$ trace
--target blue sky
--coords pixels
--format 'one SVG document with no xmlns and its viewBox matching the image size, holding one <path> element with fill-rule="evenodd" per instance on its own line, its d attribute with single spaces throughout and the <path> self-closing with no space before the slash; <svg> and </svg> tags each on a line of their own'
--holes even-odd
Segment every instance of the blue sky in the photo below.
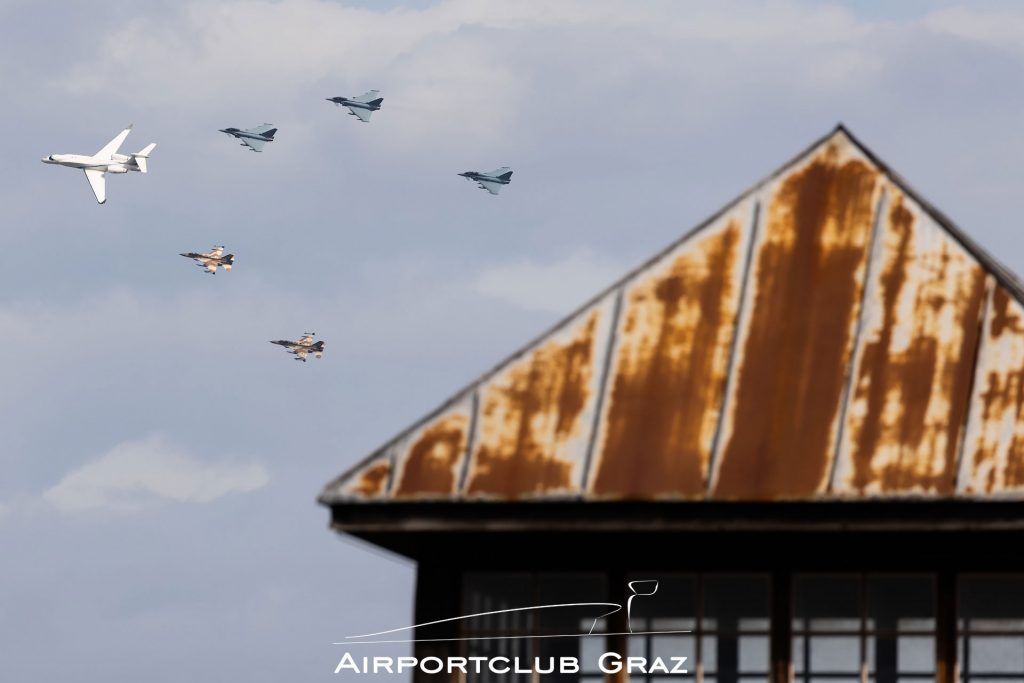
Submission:
<svg viewBox="0 0 1024 683">
<path fill-rule="evenodd" d="M 1024 8 L 1012 3 L 637 2 L 633 0 L 399 3 L 229 0 L 79 3 L 0 1 L 0 85 L 4 94 L 6 163 L 0 166 L 0 339 L 0 472 L 0 635 L 5 679 L 104 681 L 328 680 L 337 661 L 330 642 L 350 633 L 398 626 L 410 620 L 414 567 L 326 530 L 327 513 L 313 502 L 323 484 L 617 277 L 696 224 L 841 121 L 908 181 L 1015 272 L 1024 272 L 1016 210 L 1023 172 Z M 148 173 L 110 177 L 107 205 L 97 206 L 81 173 L 38 163 L 45 154 L 94 152 L 131 121 L 127 152 L 157 141 Z M 315 329 L 328 345 L 324 359 L 299 365 L 267 341 Z M 233 273 L 207 277 L 176 254 L 218 243 L 238 255 Z M 269 121 L 281 130 L 263 154 L 251 154 L 216 130 Z M 385 107 L 365 126 L 323 99 L 381 89 Z M 482 192 L 455 173 L 503 165 L 516 169 L 513 184 L 497 198 Z"/>
</svg>

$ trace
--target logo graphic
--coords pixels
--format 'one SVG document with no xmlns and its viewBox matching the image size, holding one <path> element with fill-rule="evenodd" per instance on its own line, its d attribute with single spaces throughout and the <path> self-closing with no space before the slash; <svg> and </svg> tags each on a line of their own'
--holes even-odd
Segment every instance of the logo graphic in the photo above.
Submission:
<svg viewBox="0 0 1024 683">
<path fill-rule="evenodd" d="M 585 602 L 548 604 L 489 611 L 453 617 L 381 631 L 349 636 L 333 645 L 407 644 L 412 643 L 597 637 L 678 634 L 691 633 L 687 630 L 633 631 L 630 623 L 634 598 L 654 596 L 660 583 L 656 580 L 635 580 L 628 583 L 630 594 L 625 603 L 627 630 L 622 632 L 595 632 L 600 621 L 623 610 L 623 604 L 610 602 Z M 408 670 L 418 669 L 428 674 L 445 672 L 478 673 L 488 670 L 495 674 L 553 673 L 557 668 L 559 673 L 578 673 L 581 665 L 576 657 L 535 657 L 530 666 L 524 667 L 518 657 L 446 657 L 447 662 L 439 657 L 362 657 L 362 667 L 356 658 L 346 651 L 334 673 L 403 673 Z M 533 612 L 581 607 L 603 607 L 612 608 L 594 618 L 586 633 L 467 636 L 444 638 L 402 638 L 396 636 L 412 632 L 416 629 L 503 614 Z M 624 660 L 618 652 L 604 652 L 596 664 L 603 673 L 641 673 L 686 674 L 684 666 L 687 656 L 669 657 L 672 668 L 660 656 L 648 662 L 644 657 L 629 657 Z"/>
</svg>

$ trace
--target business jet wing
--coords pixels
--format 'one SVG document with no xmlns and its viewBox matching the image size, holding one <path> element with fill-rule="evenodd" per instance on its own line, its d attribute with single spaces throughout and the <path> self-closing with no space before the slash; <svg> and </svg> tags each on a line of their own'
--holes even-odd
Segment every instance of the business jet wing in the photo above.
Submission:
<svg viewBox="0 0 1024 683">
<path fill-rule="evenodd" d="M 84 169 L 84 173 L 99 204 L 103 204 L 106 200 L 105 193 L 105 172 L 92 169 Z"/>
<path fill-rule="evenodd" d="M 94 156 L 105 159 L 109 158 L 115 153 L 116 153 L 132 129 L 132 125 L 131 124 L 122 131 L 114 138 L 96 153 Z"/>
</svg>

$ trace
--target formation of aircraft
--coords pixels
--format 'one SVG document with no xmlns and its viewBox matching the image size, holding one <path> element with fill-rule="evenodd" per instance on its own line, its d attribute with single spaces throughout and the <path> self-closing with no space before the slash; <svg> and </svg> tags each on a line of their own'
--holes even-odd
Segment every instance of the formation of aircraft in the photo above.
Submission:
<svg viewBox="0 0 1024 683">
<path fill-rule="evenodd" d="M 493 195 L 497 195 L 500 191 L 502 187 L 509 184 L 513 173 L 509 167 L 502 167 L 486 173 L 474 171 L 468 171 L 460 173 L 458 175 L 477 182 L 480 188 L 484 189 Z"/>
<path fill-rule="evenodd" d="M 234 254 L 223 255 L 225 247 L 216 245 L 208 252 L 202 253 L 191 252 L 183 253 L 179 255 L 195 260 L 199 266 L 203 267 L 208 274 L 216 274 L 218 266 L 223 268 L 225 271 L 230 272 L 234 259 Z"/>
<path fill-rule="evenodd" d="M 272 340 L 270 343 L 285 347 L 287 351 L 295 356 L 295 360 L 306 362 L 306 358 L 309 353 L 313 353 L 316 358 L 321 358 L 324 350 L 325 342 L 321 341 L 313 342 L 316 332 L 307 332 L 296 341 L 286 340 Z"/>
<path fill-rule="evenodd" d="M 105 177 L 107 173 L 124 174 L 130 171 L 147 173 L 147 161 L 157 143 L 151 143 L 138 152 L 126 155 L 117 152 L 132 129 L 131 124 L 93 155 L 67 154 L 53 154 L 41 159 L 45 163 L 82 169 L 99 204 L 105 203 L 106 199 Z"/>
<path fill-rule="evenodd" d="M 219 131 L 230 135 L 241 141 L 241 145 L 249 147 L 251 151 L 257 152 L 261 152 L 263 148 L 268 142 L 272 142 L 278 129 L 268 122 L 251 129 L 241 129 L 230 127 Z"/>
<path fill-rule="evenodd" d="M 124 174 L 132 171 L 147 173 L 148 160 L 157 144 L 152 142 L 137 153 L 122 154 L 118 151 L 132 129 L 130 124 L 94 155 L 64 154 L 52 154 L 42 159 L 44 163 L 82 169 L 98 202 L 102 205 L 106 200 L 105 178 L 107 173 Z M 380 110 L 383 99 L 377 90 L 370 90 L 362 95 L 350 98 L 341 96 L 326 98 L 331 102 L 345 107 L 362 122 L 369 122 L 372 112 Z M 266 144 L 273 141 L 278 129 L 273 124 L 266 123 L 250 129 L 227 128 L 219 130 L 235 138 L 252 151 L 261 152 Z M 192 259 L 209 274 L 216 274 L 218 267 L 229 273 L 234 263 L 234 254 L 224 254 L 224 246 L 215 245 L 209 252 L 186 252 L 179 255 Z M 306 333 L 297 340 L 276 340 L 269 343 L 282 346 L 298 360 L 305 362 L 311 352 L 318 360 L 323 354 L 325 341 L 312 341 L 316 333 Z M 502 187 L 510 183 L 512 170 L 506 166 L 487 173 L 468 171 L 457 174 L 473 181 L 493 195 L 497 195 Z"/>
<path fill-rule="evenodd" d="M 371 90 L 360 96 L 352 98 L 348 98 L 340 96 L 325 99 L 339 105 L 348 108 L 350 115 L 356 116 L 361 122 L 369 122 L 372 112 L 380 110 L 383 98 L 378 97 L 379 90 Z"/>
</svg>

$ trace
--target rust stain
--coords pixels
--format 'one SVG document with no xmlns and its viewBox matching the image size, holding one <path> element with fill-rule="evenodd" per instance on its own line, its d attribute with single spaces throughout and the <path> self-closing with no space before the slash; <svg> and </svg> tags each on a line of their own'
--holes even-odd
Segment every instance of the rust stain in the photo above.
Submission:
<svg viewBox="0 0 1024 683">
<path fill-rule="evenodd" d="M 482 393 L 479 420 L 479 443 L 474 454 L 466 492 L 512 498 L 552 491 L 568 491 L 577 487 L 572 478 L 574 462 L 565 455 L 566 446 L 571 440 L 580 438 L 586 428 L 580 420 L 592 392 L 590 388 L 594 372 L 594 348 L 600 314 L 595 310 L 590 313 L 567 342 L 551 341 L 540 346 L 502 372 Z"/>
<path fill-rule="evenodd" d="M 839 160 L 836 146 L 831 144 L 808 165 L 783 180 L 769 207 L 752 277 L 754 295 L 750 319 L 738 364 L 731 416 L 733 428 L 723 449 L 714 496 L 727 499 L 775 499 L 813 496 L 823 488 L 834 444 L 834 429 L 851 347 L 853 326 L 858 309 L 876 195 L 877 173 L 860 159 Z"/>
<path fill-rule="evenodd" d="M 462 414 L 452 414 L 443 417 L 423 430 L 410 447 L 401 472 L 401 478 L 394 494 L 395 498 L 414 497 L 429 494 L 454 494 L 457 485 L 455 469 L 466 449 L 469 418 Z"/>
<path fill-rule="evenodd" d="M 1020 318 L 1010 310 L 1010 296 L 1006 290 L 1000 286 L 993 291 L 992 308 L 992 315 L 990 325 L 990 334 L 993 339 L 997 339 L 1007 332 L 1019 334 L 1023 332 Z"/>
<path fill-rule="evenodd" d="M 361 473 L 357 482 L 352 488 L 352 492 L 367 497 L 374 497 L 383 494 L 391 469 L 389 462 L 382 462 L 370 466 Z"/>
<path fill-rule="evenodd" d="M 663 272 L 637 282 L 625 295 L 623 316 L 604 426 L 604 437 L 592 491 L 601 496 L 625 498 L 692 497 L 703 494 L 711 440 L 718 415 L 739 290 L 734 273 L 740 250 L 742 227 L 735 218 L 722 230 L 675 257 Z"/>
<path fill-rule="evenodd" d="M 868 304 L 882 307 L 877 329 L 863 331 L 872 341 L 864 343 L 855 384 L 856 388 L 848 415 L 852 445 L 852 475 L 849 485 L 861 493 L 879 491 L 890 493 L 929 492 L 948 496 L 954 492 L 956 457 L 969 400 L 971 371 L 978 342 L 978 323 L 985 291 L 985 273 L 969 256 L 950 254 L 950 240 L 943 234 L 936 245 L 915 250 L 915 216 L 899 196 L 892 204 L 884 234 L 884 266 L 879 275 L 879 301 Z M 923 225 L 919 230 L 931 230 L 930 236 L 938 235 L 938 229 Z"/>
<path fill-rule="evenodd" d="M 998 286 L 992 291 L 987 335 L 978 367 L 978 385 L 984 388 L 976 395 L 973 422 L 969 434 L 974 434 L 965 447 L 967 468 L 963 488 L 968 493 L 992 493 L 1024 489 L 1024 311 L 1003 287 Z"/>
</svg>

